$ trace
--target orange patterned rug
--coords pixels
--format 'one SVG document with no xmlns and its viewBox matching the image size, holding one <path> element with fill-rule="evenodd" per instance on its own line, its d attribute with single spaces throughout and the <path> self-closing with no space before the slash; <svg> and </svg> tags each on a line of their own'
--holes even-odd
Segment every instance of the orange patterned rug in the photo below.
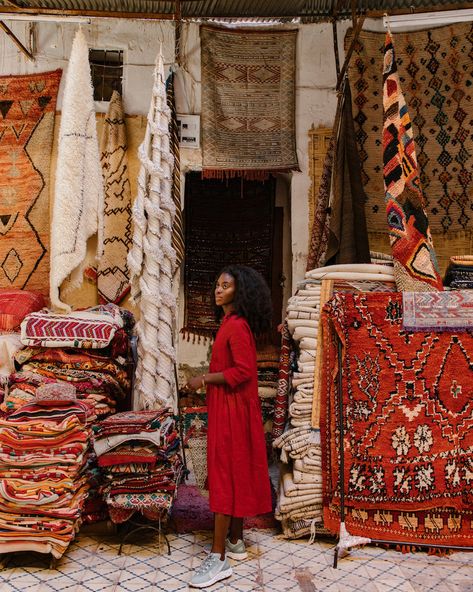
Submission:
<svg viewBox="0 0 473 592">
<path fill-rule="evenodd" d="M 62 70 L 31 75 L 9 76 L 0 76 L 0 184 L 0 287 L 17 288 L 35 290 L 47 295 L 49 291 L 49 192 L 50 159 L 53 137 L 56 100 Z"/>
</svg>

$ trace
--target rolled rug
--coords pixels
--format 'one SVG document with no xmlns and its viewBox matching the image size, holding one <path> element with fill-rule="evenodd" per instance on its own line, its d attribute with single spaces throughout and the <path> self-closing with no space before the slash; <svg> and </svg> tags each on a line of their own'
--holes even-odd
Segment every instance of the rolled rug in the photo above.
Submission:
<svg viewBox="0 0 473 592">
<path fill-rule="evenodd" d="M 351 273 L 356 274 L 385 274 L 390 272 L 386 270 L 388 266 L 384 265 L 365 263 L 367 264 L 340 264 L 332 265 L 308 271 L 304 276 L 308 279 L 326 279 L 326 273 L 342 273 L 347 274 Z"/>
<path fill-rule="evenodd" d="M 282 471 L 282 485 L 284 493 L 287 497 L 292 497 L 302 495 L 317 495 L 322 492 L 322 480 L 305 483 L 295 483 L 293 477 L 292 471 L 285 466 Z"/>
<path fill-rule="evenodd" d="M 300 353 L 298 360 L 298 362 L 305 363 L 315 363 L 316 353 L 316 351 L 312 350 L 307 350 L 303 349 Z"/>
<path fill-rule="evenodd" d="M 305 349 L 309 351 L 314 351 L 317 349 L 317 345 L 318 341 L 316 336 L 311 336 L 313 337 L 304 337 L 300 340 L 299 347 L 301 350 Z"/>
<path fill-rule="evenodd" d="M 297 471 L 294 467 L 293 472 L 293 480 L 295 484 L 322 484 L 322 473 L 321 469 L 317 472 L 307 472 Z"/>
<path fill-rule="evenodd" d="M 305 440 L 308 440 L 308 435 L 314 431 L 311 429 L 292 429 L 286 431 L 280 436 L 274 440 L 273 445 L 274 448 L 282 448 L 287 445 L 292 441 L 296 439 L 301 437 Z"/>
<path fill-rule="evenodd" d="M 306 363 L 302 363 L 298 362 L 298 367 L 299 371 L 304 372 L 314 372 L 315 370 L 315 362 Z"/>
<path fill-rule="evenodd" d="M 296 327 L 292 336 L 294 341 L 298 341 L 305 337 L 312 338 L 310 339 L 315 339 L 318 331 L 318 320 L 317 322 L 317 326 L 310 326 L 312 327 L 302 326 Z M 309 322 L 314 322 L 312 321 L 306 321 Z"/>
<path fill-rule="evenodd" d="M 303 427 L 309 425 L 311 425 L 311 419 L 306 416 L 302 416 L 298 417 L 291 417 L 290 420 L 290 425 L 293 427 Z"/>
<path fill-rule="evenodd" d="M 289 310 L 287 314 L 287 319 L 292 320 L 298 319 L 305 320 L 312 320 L 317 321 L 320 317 L 319 311 L 315 311 L 314 308 L 311 312 L 298 310 Z"/>
<path fill-rule="evenodd" d="M 305 474 L 308 473 L 317 474 L 321 474 L 322 464 L 320 455 L 320 459 L 309 459 L 306 457 L 294 460 L 293 469 L 294 475 L 296 472 Z"/>
</svg>

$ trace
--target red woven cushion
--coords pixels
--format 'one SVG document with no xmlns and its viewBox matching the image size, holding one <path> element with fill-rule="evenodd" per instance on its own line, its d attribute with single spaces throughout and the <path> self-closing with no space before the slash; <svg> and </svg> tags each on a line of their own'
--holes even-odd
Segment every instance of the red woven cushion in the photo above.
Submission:
<svg viewBox="0 0 473 592">
<path fill-rule="evenodd" d="M 11 332 L 19 330 L 20 325 L 26 315 L 40 310 L 46 306 L 45 300 L 42 294 L 18 289 L 0 289 L 0 332 Z"/>
</svg>

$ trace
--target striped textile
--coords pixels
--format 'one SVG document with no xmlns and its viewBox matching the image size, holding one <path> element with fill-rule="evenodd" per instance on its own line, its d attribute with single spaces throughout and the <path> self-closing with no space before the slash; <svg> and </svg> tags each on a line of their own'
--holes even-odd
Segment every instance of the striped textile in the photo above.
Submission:
<svg viewBox="0 0 473 592">
<path fill-rule="evenodd" d="M 101 305 L 89 310 L 72 312 L 68 315 L 62 315 L 49 312 L 38 312 L 28 315 L 21 324 L 21 340 L 24 345 L 50 347 L 63 347 L 100 348 L 105 347 L 110 344 L 117 330 L 124 326 L 119 312 L 119 308 L 113 305 Z"/>
</svg>

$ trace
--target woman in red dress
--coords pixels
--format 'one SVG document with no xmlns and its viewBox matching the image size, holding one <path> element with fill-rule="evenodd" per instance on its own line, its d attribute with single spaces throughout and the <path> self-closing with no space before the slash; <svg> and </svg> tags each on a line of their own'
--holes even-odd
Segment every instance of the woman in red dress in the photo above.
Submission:
<svg viewBox="0 0 473 592">
<path fill-rule="evenodd" d="M 210 510 L 214 513 L 214 534 L 211 552 L 194 574 L 190 582 L 193 587 L 204 588 L 231 575 L 232 571 L 227 558 L 242 559 L 247 557 L 243 539 L 243 517 L 266 513 L 272 510 L 270 485 L 260 403 L 258 393 L 256 354 L 254 334 L 265 333 L 271 326 L 271 305 L 269 288 L 261 275 L 249 267 L 233 264 L 223 269 L 218 278 L 215 287 L 216 318 L 223 318 L 213 346 L 209 373 L 189 380 L 188 387 L 193 390 L 206 386 L 208 415 L 207 453 L 209 497 Z"/>
</svg>

